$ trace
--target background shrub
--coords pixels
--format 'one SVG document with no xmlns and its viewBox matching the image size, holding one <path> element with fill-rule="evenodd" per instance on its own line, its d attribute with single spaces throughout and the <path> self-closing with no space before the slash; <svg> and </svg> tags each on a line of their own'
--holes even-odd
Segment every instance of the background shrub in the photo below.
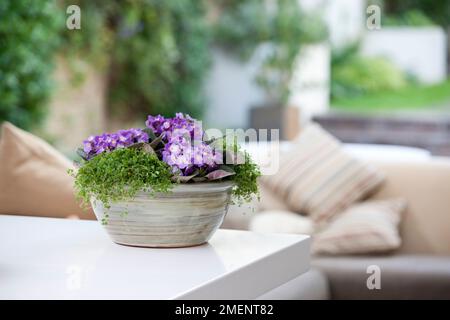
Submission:
<svg viewBox="0 0 450 320">
<path fill-rule="evenodd" d="M 78 4 L 82 10 L 82 18 L 83 32 L 65 32 L 64 37 L 68 50 L 83 57 L 88 57 L 95 65 L 106 67 L 108 78 L 108 106 L 113 114 L 134 118 L 148 114 L 160 114 L 171 117 L 175 112 L 185 112 L 199 118 L 203 113 L 205 102 L 202 90 L 203 81 L 210 64 L 209 42 L 210 38 L 205 18 L 205 7 L 203 1 L 183 0 L 147 1 L 67 0 L 66 4 Z"/>
<path fill-rule="evenodd" d="M 9 121 L 25 129 L 29 129 L 40 124 L 45 116 L 47 103 L 51 93 L 52 85 L 53 57 L 59 41 L 57 36 L 60 24 L 64 22 L 61 12 L 56 6 L 54 1 L 42 0 L 1 0 L 0 5 L 0 122 Z"/>
</svg>

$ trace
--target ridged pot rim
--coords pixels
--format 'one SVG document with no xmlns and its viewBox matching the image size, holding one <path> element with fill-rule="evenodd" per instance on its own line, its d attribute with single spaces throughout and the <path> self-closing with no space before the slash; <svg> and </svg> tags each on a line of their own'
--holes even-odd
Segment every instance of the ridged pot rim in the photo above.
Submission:
<svg viewBox="0 0 450 320">
<path fill-rule="evenodd" d="M 169 193 L 186 192 L 214 192 L 227 191 L 233 187 L 235 183 L 231 181 L 225 181 L 221 182 L 198 182 L 178 183 L 174 183 L 173 187 Z M 149 193 L 147 192 L 141 191 L 140 193 Z"/>
<path fill-rule="evenodd" d="M 222 182 L 205 182 L 183 183 L 174 183 L 173 188 L 169 192 L 165 193 L 159 192 L 155 193 L 155 197 L 174 194 L 179 193 L 190 193 L 194 194 L 203 193 L 207 193 L 226 192 L 232 188 L 236 184 L 232 181 L 226 181 Z M 139 191 L 134 197 L 147 197 L 151 192 L 149 191 Z M 96 201 L 100 201 L 95 196 L 91 196 L 91 202 Z M 118 202 L 123 202 L 122 200 Z M 129 202 L 130 201 L 124 201 Z"/>
</svg>

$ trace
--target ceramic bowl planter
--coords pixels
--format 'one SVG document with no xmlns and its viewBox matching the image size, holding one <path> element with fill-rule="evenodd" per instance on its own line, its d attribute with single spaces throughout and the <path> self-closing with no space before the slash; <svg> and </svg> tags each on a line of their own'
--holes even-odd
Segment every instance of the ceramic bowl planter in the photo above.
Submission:
<svg viewBox="0 0 450 320">
<path fill-rule="evenodd" d="M 67 171 L 74 179 L 74 186 L 77 195 L 86 206 L 91 205 L 97 218 L 105 228 L 112 240 L 118 244 L 141 247 L 169 248 L 195 246 L 207 242 L 222 223 L 230 202 L 242 203 L 251 201 L 258 192 L 257 180 L 260 175 L 259 167 L 246 151 L 241 151 L 236 135 L 230 139 L 226 136 L 208 137 L 200 122 L 186 114 L 176 113 L 175 117 L 168 118 L 161 115 L 148 115 L 145 128 L 131 128 L 88 137 L 77 150 L 80 160 L 74 161 L 75 168 Z"/>
<path fill-rule="evenodd" d="M 232 182 L 212 182 L 208 183 L 177 184 L 170 193 L 160 193 L 152 196 L 147 193 L 142 192 L 136 195 L 132 200 L 112 203 L 110 208 L 105 209 L 101 201 L 92 199 L 91 203 L 99 222 L 107 215 L 107 222 L 104 226 L 114 242 L 125 245 L 144 247 L 185 247 L 199 245 L 207 242 L 222 223 L 227 211 L 231 196 Z"/>
</svg>

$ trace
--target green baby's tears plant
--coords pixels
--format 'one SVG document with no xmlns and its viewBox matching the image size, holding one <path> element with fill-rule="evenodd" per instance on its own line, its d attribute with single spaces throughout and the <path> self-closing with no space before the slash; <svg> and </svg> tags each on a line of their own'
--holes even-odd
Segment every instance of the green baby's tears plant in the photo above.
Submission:
<svg viewBox="0 0 450 320">
<path fill-rule="evenodd" d="M 156 155 L 148 153 L 138 148 L 121 148 L 107 153 L 103 153 L 96 156 L 89 161 L 85 161 L 77 171 L 71 170 L 71 174 L 75 177 L 75 187 L 79 197 L 81 197 L 85 204 L 88 204 L 92 196 L 101 201 L 108 208 L 112 202 L 129 200 L 142 190 L 153 192 L 169 192 L 173 186 L 171 179 L 172 174 L 169 166 L 165 163 L 159 160 Z"/>
</svg>

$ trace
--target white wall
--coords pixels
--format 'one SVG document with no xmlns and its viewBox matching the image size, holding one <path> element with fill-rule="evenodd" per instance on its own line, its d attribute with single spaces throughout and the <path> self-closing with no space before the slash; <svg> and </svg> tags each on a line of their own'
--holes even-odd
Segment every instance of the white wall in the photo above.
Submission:
<svg viewBox="0 0 450 320">
<path fill-rule="evenodd" d="M 258 65 L 257 57 L 253 58 L 249 63 L 243 63 L 229 55 L 218 49 L 213 49 L 213 63 L 205 85 L 207 101 L 207 110 L 205 120 L 207 126 L 223 129 L 226 128 L 244 128 L 248 126 L 249 120 L 249 110 L 251 106 L 264 102 L 264 92 L 252 82 L 256 73 Z"/>
<path fill-rule="evenodd" d="M 243 63 L 219 49 L 213 50 L 213 63 L 210 73 L 207 78 L 205 90 L 208 104 L 205 120 L 207 127 L 224 128 L 246 128 L 249 124 L 249 112 L 251 107 L 260 105 L 266 102 L 265 92 L 254 83 L 254 78 L 260 64 L 268 48 L 262 45 L 255 53 L 254 57 L 247 63 Z M 313 115 L 327 111 L 329 106 L 330 51 L 327 43 L 304 46 L 294 67 L 295 69 L 291 85 L 291 95 L 288 102 L 288 106 L 300 108 L 300 122 L 307 120 Z"/>
<path fill-rule="evenodd" d="M 291 94 L 288 105 L 300 108 L 300 123 L 303 123 L 311 119 L 311 116 L 327 112 L 329 108 L 329 96 L 330 92 L 329 88 L 330 78 L 330 48 L 327 42 L 303 47 L 295 66 L 295 70 L 291 85 Z"/>
<path fill-rule="evenodd" d="M 242 63 L 218 49 L 213 50 L 213 64 L 206 82 L 205 90 L 208 101 L 208 106 L 205 121 L 208 126 L 222 128 L 246 127 L 249 123 L 249 111 L 251 107 L 264 102 L 265 93 L 253 82 L 256 71 L 265 52 L 264 46 L 255 55 L 249 63 Z M 301 122 L 315 114 L 328 111 L 329 105 L 330 51 L 329 45 L 321 44 L 303 48 L 302 58 L 298 60 L 291 88 L 292 94 L 289 100 L 289 105 L 301 108 L 300 117 Z M 305 11 L 323 11 L 326 22 L 330 30 L 331 41 L 333 45 L 340 46 L 359 39 L 364 30 L 365 22 L 365 0 L 299 0 L 299 3 Z"/>
<path fill-rule="evenodd" d="M 365 35 L 361 49 L 361 54 L 369 56 L 384 56 L 390 60 L 403 70 L 411 73 L 418 77 L 422 82 L 431 84 L 440 82 L 446 80 L 447 60 L 446 53 L 447 51 L 446 36 L 443 30 L 438 27 L 382 27 L 381 30 L 368 31 Z"/>
<path fill-rule="evenodd" d="M 330 41 L 333 47 L 341 47 L 358 40 L 362 37 L 365 29 L 366 21 L 366 0 L 299 0 L 299 3 L 305 11 L 318 11 L 323 13 L 323 18 L 328 27 L 330 39 Z"/>
</svg>

